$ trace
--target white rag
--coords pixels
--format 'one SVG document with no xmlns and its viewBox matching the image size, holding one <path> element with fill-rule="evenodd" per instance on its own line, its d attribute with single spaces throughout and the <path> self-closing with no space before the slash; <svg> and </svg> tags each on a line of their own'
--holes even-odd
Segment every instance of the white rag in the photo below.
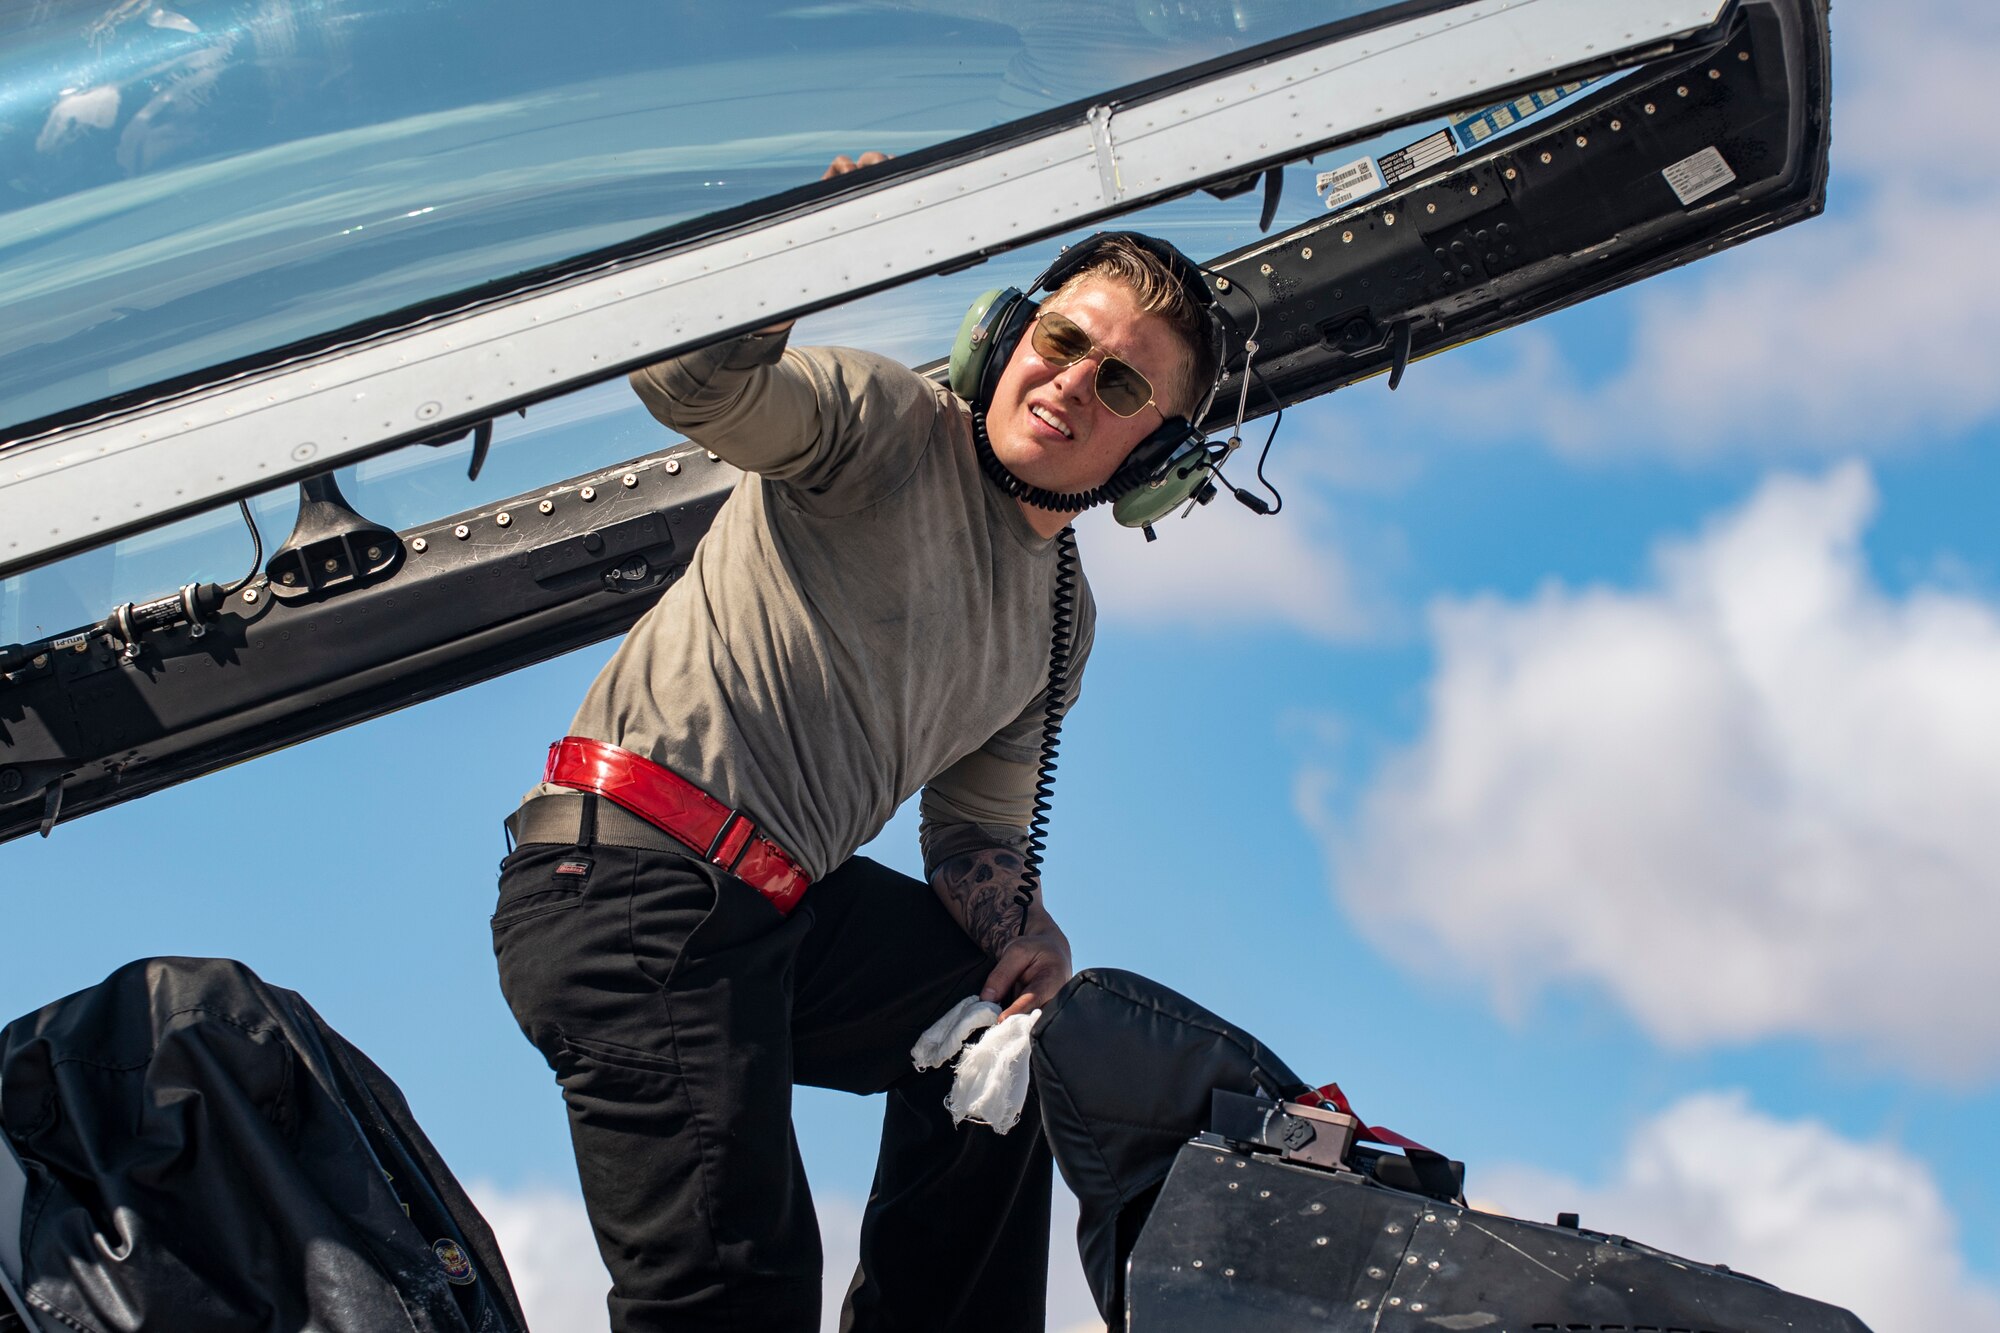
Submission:
<svg viewBox="0 0 2000 1333">
<path fill-rule="evenodd" d="M 970 1034 L 990 1026 L 994 1029 L 958 1058 L 952 1089 L 945 1102 L 956 1125 L 970 1119 L 1004 1135 L 1017 1124 L 1023 1111 L 1029 1083 L 1030 1038 L 1039 1009 L 997 1022 L 1001 1006 L 970 996 L 925 1031 L 911 1052 L 918 1071 L 940 1066 L 959 1054 Z"/>
</svg>

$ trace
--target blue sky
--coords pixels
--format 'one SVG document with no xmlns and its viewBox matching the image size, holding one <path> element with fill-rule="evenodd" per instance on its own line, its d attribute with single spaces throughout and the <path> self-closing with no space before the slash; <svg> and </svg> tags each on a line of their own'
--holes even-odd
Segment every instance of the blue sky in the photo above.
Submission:
<svg viewBox="0 0 2000 1333">
<path fill-rule="evenodd" d="M 1339 1079 L 1367 1114 L 1466 1159 L 1473 1196 L 1535 1217 L 1579 1207 L 1586 1221 L 1851 1305 L 1879 1331 L 2000 1325 L 2000 1022 L 1985 954 L 2000 917 L 2000 523 L 2000 393 L 1991 323 L 2000 287 L 1995 149 L 1958 128 L 2000 55 L 2000 23 L 1970 4 L 1925 3 L 1838 12 L 1835 176 L 1826 218 L 1412 370 L 1400 393 L 1371 381 L 1288 415 L 1269 470 L 1289 502 L 1280 518 L 1257 520 L 1223 501 L 1145 544 L 1095 519 L 1081 541 L 1104 616 L 1082 699 L 1065 733 L 1047 881 L 1079 962 L 1147 972 L 1258 1033 L 1304 1075 Z M 610 649 L 604 645 L 1 848 L 9 951 L 0 1014 L 19 1014 L 147 953 L 229 954 L 302 993 L 397 1079 L 458 1174 L 479 1187 L 553 1333 L 600 1328 L 556 1090 L 499 999 L 485 929 L 504 816 Z M 868 1188 L 878 1110 L 860 1099 L 805 1093 L 796 1119 L 835 1255 Z M 1040 266 L 1026 257 L 818 318 L 807 331 L 921 357 L 971 292 Z M 1210 252 L 1246 240 L 1244 200 L 1171 214 L 1169 235 Z M 1051 1327 L 1081 1326 L 1091 1312 L 1073 1278 L 1060 1280 Z M 525 437 L 495 464 L 573 473 L 605 458 L 528 459 Z M 915 830 L 903 816 L 871 850 L 912 869 Z M 1312 204 L 1295 171 L 1286 216 Z"/>
</svg>

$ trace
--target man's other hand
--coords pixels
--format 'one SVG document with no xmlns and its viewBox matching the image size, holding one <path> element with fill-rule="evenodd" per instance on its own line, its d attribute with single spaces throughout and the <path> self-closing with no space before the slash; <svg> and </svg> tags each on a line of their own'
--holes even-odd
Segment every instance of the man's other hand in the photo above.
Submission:
<svg viewBox="0 0 2000 1333">
<path fill-rule="evenodd" d="M 890 160 L 891 155 L 878 151 L 870 150 L 862 153 L 858 159 L 842 154 L 836 156 L 820 178 L 824 181 Z M 788 330 L 794 321 L 787 320 L 755 331 L 758 335 L 772 335 Z"/>
<path fill-rule="evenodd" d="M 1067 938 L 1044 916 L 1044 929 L 1018 936 L 1006 946 L 981 990 L 981 999 L 1006 1005 L 1000 1019 L 1030 1011 L 1050 1001 L 1071 976 L 1071 955 Z"/>
</svg>

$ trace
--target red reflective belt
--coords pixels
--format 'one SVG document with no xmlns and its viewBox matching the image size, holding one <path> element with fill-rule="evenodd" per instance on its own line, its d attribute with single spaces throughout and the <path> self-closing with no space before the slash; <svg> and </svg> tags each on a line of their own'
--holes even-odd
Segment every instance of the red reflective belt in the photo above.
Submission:
<svg viewBox="0 0 2000 1333">
<path fill-rule="evenodd" d="M 1388 1129 L 1369 1125 L 1358 1116 L 1337 1083 L 1329 1083 L 1307 1095 L 1356 1120 L 1359 1127 L 1357 1137 L 1368 1141 L 1413 1151 L 1435 1155 L 1434 1151 L 1415 1141 Z"/>
<path fill-rule="evenodd" d="M 781 912 L 789 915 L 805 892 L 810 880 L 785 851 L 761 832 L 748 817 L 727 807 L 669 769 L 622 748 L 586 738 L 567 737 L 550 745 L 544 782 L 600 795 L 679 840 L 696 854 L 730 872 L 766 896 Z"/>
</svg>

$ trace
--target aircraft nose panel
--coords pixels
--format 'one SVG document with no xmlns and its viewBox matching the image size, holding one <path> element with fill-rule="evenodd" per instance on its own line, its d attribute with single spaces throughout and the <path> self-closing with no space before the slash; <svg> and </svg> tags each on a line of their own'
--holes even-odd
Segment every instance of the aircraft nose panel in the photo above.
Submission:
<svg viewBox="0 0 2000 1333">
<path fill-rule="evenodd" d="M 1851 1313 L 1722 1269 L 1684 1260 L 1618 1237 L 1469 1210 L 1384 1187 L 1358 1175 L 1291 1164 L 1263 1153 L 1237 1153 L 1225 1140 L 1207 1134 L 1182 1149 L 1132 1255 L 1127 1285 L 1131 1333 L 1229 1333 L 1278 1328 L 1386 1333 L 1490 1330 L 1502 1333 L 1868 1333 Z"/>
</svg>

